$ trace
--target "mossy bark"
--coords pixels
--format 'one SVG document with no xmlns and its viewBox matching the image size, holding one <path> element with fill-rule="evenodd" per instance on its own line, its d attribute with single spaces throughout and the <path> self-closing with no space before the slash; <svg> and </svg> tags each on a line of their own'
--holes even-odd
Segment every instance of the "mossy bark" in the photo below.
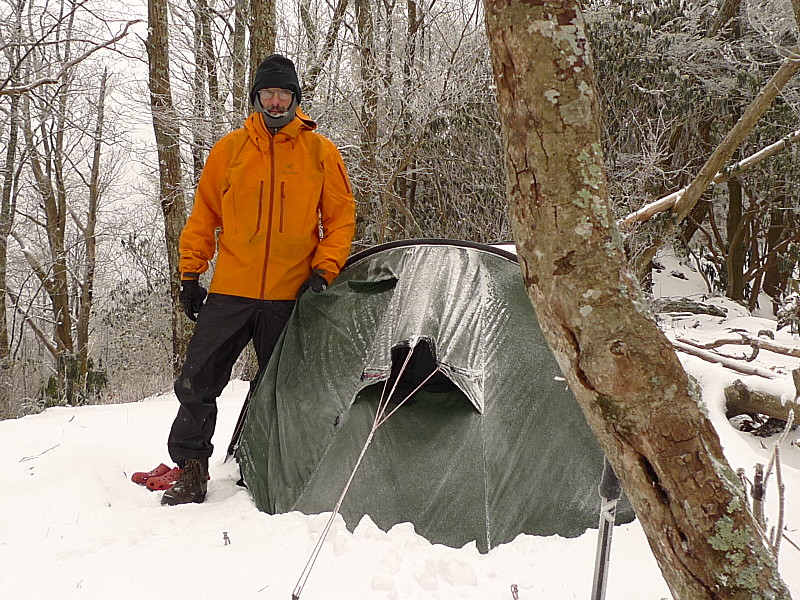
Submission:
<svg viewBox="0 0 800 600">
<path fill-rule="evenodd" d="M 504 137 L 510 214 L 524 280 L 543 330 L 591 426 L 631 501 L 675 599 L 790 598 L 778 575 L 776 563 L 745 504 L 742 488 L 723 456 L 720 443 L 669 341 L 661 334 L 628 267 L 609 206 L 600 139 L 599 112 L 590 53 L 578 1 L 515 0 L 484 0 Z"/>
</svg>

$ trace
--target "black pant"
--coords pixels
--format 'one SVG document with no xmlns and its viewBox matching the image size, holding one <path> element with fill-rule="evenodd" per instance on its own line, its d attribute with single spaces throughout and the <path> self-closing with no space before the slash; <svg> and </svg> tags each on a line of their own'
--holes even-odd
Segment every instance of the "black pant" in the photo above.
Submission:
<svg viewBox="0 0 800 600">
<path fill-rule="evenodd" d="M 168 438 L 168 448 L 171 458 L 181 467 L 188 458 L 209 458 L 213 452 L 212 437 L 215 429 L 217 413 L 216 399 L 229 381 L 234 364 L 249 341 L 253 340 L 258 362 L 260 375 L 266 366 L 277 342 L 291 314 L 295 301 L 264 301 L 228 295 L 210 294 L 199 315 L 193 335 L 188 345 L 184 364 L 174 387 L 180 406 Z"/>
</svg>

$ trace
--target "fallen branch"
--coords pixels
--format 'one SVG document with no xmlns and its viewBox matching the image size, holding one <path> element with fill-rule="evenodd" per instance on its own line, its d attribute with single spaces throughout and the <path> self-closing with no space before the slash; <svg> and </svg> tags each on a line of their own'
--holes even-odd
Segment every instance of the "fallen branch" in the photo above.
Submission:
<svg viewBox="0 0 800 600">
<path fill-rule="evenodd" d="M 704 343 L 699 342 L 680 336 L 676 336 L 676 340 L 693 346 L 700 349 L 707 350 L 718 348 L 727 345 L 747 345 L 755 349 L 768 351 L 796 358 L 800 358 L 800 348 L 796 347 L 784 346 L 766 338 L 754 337 L 744 332 L 736 332 L 738 337 L 730 337 L 717 339 L 710 342 Z"/>
<path fill-rule="evenodd" d="M 727 311 L 725 308 L 700 302 L 695 301 L 688 298 L 674 299 L 663 299 L 656 302 L 654 310 L 658 313 L 680 313 L 685 312 L 695 314 L 706 314 L 718 317 L 727 317 Z"/>
<path fill-rule="evenodd" d="M 779 377 L 778 375 L 769 370 L 745 364 L 730 358 L 722 356 L 718 354 L 704 350 L 678 340 L 673 340 L 672 344 L 678 350 L 691 355 L 696 356 L 706 361 L 720 364 L 729 369 L 748 375 L 754 375 L 770 379 L 775 379 Z"/>
</svg>

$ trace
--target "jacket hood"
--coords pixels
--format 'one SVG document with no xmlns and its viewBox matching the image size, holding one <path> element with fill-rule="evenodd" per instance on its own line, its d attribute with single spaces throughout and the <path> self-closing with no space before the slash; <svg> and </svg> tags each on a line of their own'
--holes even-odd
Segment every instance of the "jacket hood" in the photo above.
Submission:
<svg viewBox="0 0 800 600">
<path fill-rule="evenodd" d="M 278 132 L 286 135 L 293 139 L 296 138 L 300 131 L 304 129 L 311 131 L 317 129 L 317 123 L 305 114 L 299 106 L 296 108 L 296 115 L 293 120 L 278 131 Z M 250 114 L 244 123 L 244 128 L 253 140 L 266 139 L 270 136 L 260 112 L 261 111 L 257 111 Z"/>
</svg>

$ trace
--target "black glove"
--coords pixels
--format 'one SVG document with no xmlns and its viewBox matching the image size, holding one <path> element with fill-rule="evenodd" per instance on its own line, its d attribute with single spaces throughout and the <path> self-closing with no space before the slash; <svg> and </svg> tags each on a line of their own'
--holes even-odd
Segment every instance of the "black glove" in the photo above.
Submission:
<svg viewBox="0 0 800 600">
<path fill-rule="evenodd" d="M 200 285 L 197 279 L 183 279 L 181 283 L 179 298 L 183 306 L 186 316 L 193 321 L 197 321 L 197 316 L 201 309 L 204 301 L 207 295 L 206 289 Z"/>
<path fill-rule="evenodd" d="M 314 293 L 320 293 L 327 289 L 328 283 L 322 274 L 325 272 L 319 269 L 315 269 L 309 277 L 300 287 L 296 296 L 298 299 L 309 289 Z"/>
</svg>

